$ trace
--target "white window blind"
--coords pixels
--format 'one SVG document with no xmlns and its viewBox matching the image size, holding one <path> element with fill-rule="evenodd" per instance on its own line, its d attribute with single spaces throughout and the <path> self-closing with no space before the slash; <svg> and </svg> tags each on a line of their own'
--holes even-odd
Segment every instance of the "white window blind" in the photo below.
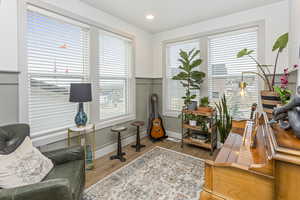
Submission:
<svg viewBox="0 0 300 200">
<path fill-rule="evenodd" d="M 100 112 L 100 121 L 111 119 L 128 115 L 131 112 L 129 102 L 133 103 L 130 99 L 130 94 L 132 87 L 131 83 L 133 75 L 132 72 L 132 41 L 122 37 L 101 31 L 99 34 L 99 46 L 98 69 L 98 81 Z"/>
<path fill-rule="evenodd" d="M 77 104 L 69 103 L 69 91 L 70 83 L 78 83 L 88 81 L 88 65 L 89 57 L 88 53 L 89 49 L 88 45 L 89 43 L 88 28 L 75 25 L 78 23 L 72 20 L 44 11 L 37 11 L 37 9 L 27 9 L 27 51 L 28 73 L 28 84 L 29 88 L 28 97 L 29 121 L 31 128 L 31 134 L 38 135 L 46 131 L 56 131 L 74 125 L 74 117 L 77 111 Z"/>
<path fill-rule="evenodd" d="M 247 57 L 239 58 L 236 57 L 238 52 L 245 48 L 255 51 L 252 55 L 255 59 L 257 56 L 257 29 L 249 29 L 245 30 L 239 31 L 219 35 L 215 35 L 209 38 L 209 63 L 208 70 L 209 92 L 210 101 L 218 101 L 225 92 L 231 112 L 234 118 L 249 118 L 252 104 L 258 101 L 258 82 L 255 75 L 247 74 L 244 75 L 244 80 L 248 83 L 246 96 L 242 97 L 240 95 L 240 90 L 238 85 L 241 80 L 242 72 L 249 71 L 257 72 L 257 67 L 254 61 Z"/>
<path fill-rule="evenodd" d="M 166 60 L 165 87 L 166 103 L 166 107 L 165 111 L 168 112 L 176 112 L 181 111 L 182 108 L 184 104 L 184 100 L 181 98 L 186 95 L 185 94 L 185 90 L 180 83 L 180 81 L 172 80 L 172 77 L 178 74 L 181 70 L 178 67 L 182 64 L 177 60 L 181 57 L 179 56 L 180 50 L 187 51 L 194 49 L 198 50 L 199 48 L 199 41 L 188 41 L 181 43 L 176 43 L 168 45 L 166 49 Z M 191 91 L 194 92 L 197 94 L 195 91 Z"/>
</svg>

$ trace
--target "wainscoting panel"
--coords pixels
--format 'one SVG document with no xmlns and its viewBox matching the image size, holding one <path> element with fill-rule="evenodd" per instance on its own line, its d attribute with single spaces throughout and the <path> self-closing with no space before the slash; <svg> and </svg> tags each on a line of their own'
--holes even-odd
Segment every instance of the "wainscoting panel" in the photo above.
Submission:
<svg viewBox="0 0 300 200">
<path fill-rule="evenodd" d="M 18 122 L 18 73 L 14 72 L 6 72 L 0 71 L 0 125 L 14 123 Z"/>
</svg>

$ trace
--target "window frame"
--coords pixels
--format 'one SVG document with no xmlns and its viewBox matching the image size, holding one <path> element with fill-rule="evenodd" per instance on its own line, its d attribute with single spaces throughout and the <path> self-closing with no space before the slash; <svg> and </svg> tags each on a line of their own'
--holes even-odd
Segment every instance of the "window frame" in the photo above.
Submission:
<svg viewBox="0 0 300 200">
<path fill-rule="evenodd" d="M 98 77 L 99 69 L 98 62 L 96 58 L 95 69 L 95 73 L 92 74 L 92 78 L 94 83 L 94 87 L 95 87 L 93 91 L 98 91 L 93 93 L 96 95 L 93 95 L 95 103 L 97 104 L 94 108 L 98 111 L 94 113 L 93 118 L 95 119 L 96 123 L 96 129 L 100 129 L 105 128 L 129 121 L 134 120 L 136 117 L 135 102 L 135 88 L 136 90 L 134 73 L 135 71 L 134 58 L 135 52 L 134 54 L 135 48 L 135 41 L 131 39 L 127 39 L 130 41 L 131 45 L 130 58 L 131 56 L 128 72 L 127 95 L 128 99 L 126 100 L 128 112 L 126 114 L 117 116 L 115 117 L 101 120 L 100 118 L 100 114 L 101 108 L 100 110 L 99 95 L 100 97 L 99 90 L 99 83 L 100 77 Z M 98 59 L 99 52 L 100 50 L 99 43 L 99 38 L 100 34 L 104 32 L 104 31 L 98 28 L 94 29 L 95 38 L 96 36 L 97 38 L 96 43 L 97 48 L 93 50 L 96 54 Z M 119 37 L 114 33 L 112 34 L 116 37 Z M 123 39 L 124 39 L 124 36 L 119 36 Z M 122 80 L 120 79 L 115 79 L 118 80 Z M 108 33 L 103 33 L 106 34 Z"/>
<path fill-rule="evenodd" d="M 19 29 L 18 34 L 18 64 L 20 73 L 19 78 L 19 106 L 19 123 L 29 123 L 28 97 L 29 93 L 27 77 L 28 77 L 27 60 L 27 49 L 26 45 L 27 41 L 26 39 L 27 31 L 27 7 L 32 6 L 43 9 L 71 20 L 89 26 L 89 79 L 92 84 L 93 96 L 93 101 L 89 103 L 89 121 L 96 125 L 96 130 L 113 126 L 120 123 L 124 123 L 136 119 L 136 109 L 135 92 L 136 88 L 135 83 L 135 49 L 136 47 L 135 36 L 122 31 L 107 27 L 95 21 L 85 18 L 61 8 L 51 5 L 51 4 L 36 0 L 20 0 L 18 3 L 18 25 Z M 97 30 L 100 30 L 110 32 L 123 38 L 127 38 L 132 42 L 131 59 L 130 80 L 128 84 L 128 107 L 129 111 L 127 115 L 121 116 L 110 120 L 100 121 L 99 117 L 99 111 L 100 105 L 96 102 L 97 91 L 96 93 L 97 76 L 96 78 L 98 42 L 97 38 L 98 36 Z M 66 139 L 67 135 L 67 130 L 63 128 L 60 130 L 46 130 L 42 134 L 33 136 L 32 138 L 35 145 L 40 146 Z"/>
<path fill-rule="evenodd" d="M 209 57 L 208 48 L 209 37 L 213 37 L 214 35 L 230 33 L 230 32 L 239 31 L 246 29 L 257 28 L 258 35 L 257 38 L 258 47 L 257 57 L 260 62 L 265 63 L 265 20 L 260 20 L 244 24 L 229 27 L 217 29 L 210 31 L 198 33 L 188 36 L 180 37 L 168 40 L 162 42 L 162 64 L 163 70 L 162 68 L 163 76 L 163 115 L 167 117 L 178 118 L 179 112 L 172 112 L 168 111 L 167 100 L 167 88 L 166 71 L 168 63 L 167 62 L 167 49 L 170 44 L 178 43 L 187 41 L 198 40 L 200 41 L 200 51 L 201 56 L 204 62 L 200 65 L 205 66 L 205 73 L 208 74 L 208 61 Z M 208 90 L 207 75 L 204 82 L 201 86 L 202 89 L 200 93 L 200 98 L 204 96 L 208 96 Z M 258 80 L 258 84 L 259 90 L 263 85 L 264 84 L 262 80 Z M 258 98 L 258 105 L 261 105 L 260 98 Z M 257 110 L 262 110 L 259 106 Z"/>
</svg>

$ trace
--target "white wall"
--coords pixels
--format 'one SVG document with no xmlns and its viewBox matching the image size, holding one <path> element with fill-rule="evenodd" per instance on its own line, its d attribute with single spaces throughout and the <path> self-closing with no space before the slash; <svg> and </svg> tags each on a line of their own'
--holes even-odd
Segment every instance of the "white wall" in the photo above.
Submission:
<svg viewBox="0 0 300 200">
<path fill-rule="evenodd" d="M 300 1 L 298 0 L 289 0 L 290 16 L 290 38 L 289 49 L 290 65 L 292 65 L 296 64 L 300 65 L 300 57 L 299 53 L 300 49 L 300 21 L 299 23 L 300 15 Z M 298 70 L 298 77 L 300 77 L 300 70 Z M 298 78 L 298 85 L 300 85 L 300 78 Z"/>
<path fill-rule="evenodd" d="M 289 30 L 289 14 L 288 1 L 284 1 L 279 3 L 242 12 L 201 22 L 153 35 L 121 20 L 115 17 L 100 11 L 77 0 L 42 0 L 72 12 L 76 14 L 93 20 L 105 25 L 136 36 L 136 77 L 162 77 L 162 41 L 190 35 L 214 30 L 259 20 L 265 20 L 266 26 L 266 48 L 265 50 L 267 63 L 273 63 L 275 55 L 271 52 L 271 48 L 274 41 L 279 35 Z M 17 60 L 18 56 L 17 45 L 17 0 L 2 0 L 0 7 L 0 23 L 1 27 L 0 36 L 0 70 L 18 71 Z M 293 14 L 293 26 L 298 27 L 296 30 L 300 30 L 298 23 L 295 19 L 299 19 L 299 0 L 291 0 L 293 3 L 291 9 Z M 288 64 L 288 56 L 286 51 L 280 59 L 280 66 L 282 67 Z M 298 40 L 300 40 L 298 35 Z"/>
<path fill-rule="evenodd" d="M 17 0 L 2 0 L 2 2 L 0 5 L 0 60 L 0 72 L 1 70 L 8 71 L 17 71 Z"/>
<path fill-rule="evenodd" d="M 151 40 L 152 36 L 151 34 L 121 20 L 92 7 L 77 0 L 43 0 L 43 1 L 66 10 L 73 13 L 92 20 L 104 25 L 105 26 L 110 27 L 121 32 L 127 33 L 135 36 L 136 42 L 136 77 L 150 77 L 152 74 L 152 51 Z M 17 2 L 22 0 L 3 0 L 0 6 L 0 23 L 1 27 L 0 38 L 0 70 L 18 70 L 17 63 L 18 52 L 17 49 L 18 42 L 17 37 Z"/>
<path fill-rule="evenodd" d="M 273 64 L 275 59 L 275 54 L 271 50 L 275 39 L 280 35 L 284 33 L 289 31 L 289 14 L 288 1 L 284 1 L 278 3 L 237 13 L 230 15 L 209 20 L 167 31 L 160 33 L 154 35 L 153 42 L 153 76 L 158 77 L 162 77 L 162 71 L 163 67 L 162 60 L 162 42 L 166 40 L 174 39 L 200 33 L 203 33 L 221 29 L 223 28 L 245 24 L 261 20 L 265 20 L 265 47 L 266 45 L 265 54 L 265 60 L 267 64 Z M 280 60 L 278 72 L 280 72 L 288 63 L 288 52 L 286 49 L 285 52 L 281 55 Z"/>
</svg>

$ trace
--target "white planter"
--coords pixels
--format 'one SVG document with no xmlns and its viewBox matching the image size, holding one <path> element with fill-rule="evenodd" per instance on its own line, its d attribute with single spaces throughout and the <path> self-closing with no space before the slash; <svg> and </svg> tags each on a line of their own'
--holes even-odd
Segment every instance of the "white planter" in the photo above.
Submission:
<svg viewBox="0 0 300 200">
<path fill-rule="evenodd" d="M 192 126 L 196 126 L 197 125 L 197 121 L 195 120 L 189 120 L 189 125 Z"/>
</svg>

